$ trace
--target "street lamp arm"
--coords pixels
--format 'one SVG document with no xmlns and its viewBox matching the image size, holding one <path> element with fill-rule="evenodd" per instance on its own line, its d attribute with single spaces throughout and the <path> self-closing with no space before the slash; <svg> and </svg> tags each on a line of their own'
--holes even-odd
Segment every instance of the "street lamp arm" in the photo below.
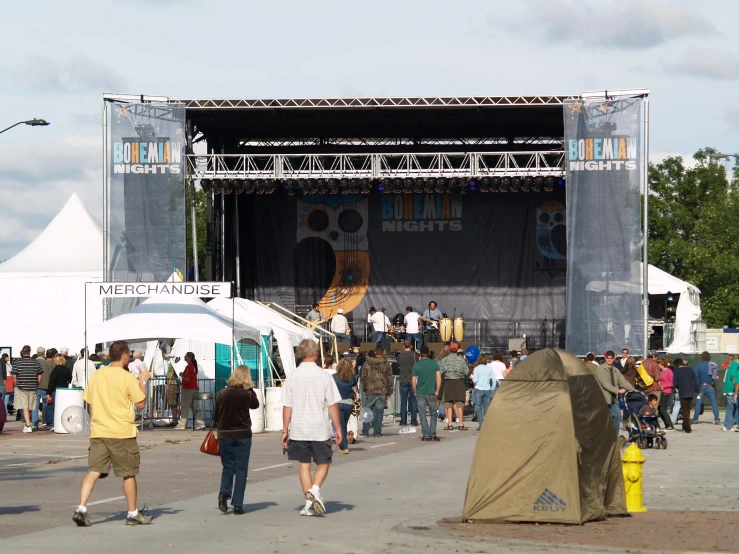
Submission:
<svg viewBox="0 0 739 554">
<path fill-rule="evenodd" d="M 25 123 L 25 121 L 21 121 L 4 129 L 0 131 L 0 134 L 5 132 L 17 126 Z"/>
</svg>

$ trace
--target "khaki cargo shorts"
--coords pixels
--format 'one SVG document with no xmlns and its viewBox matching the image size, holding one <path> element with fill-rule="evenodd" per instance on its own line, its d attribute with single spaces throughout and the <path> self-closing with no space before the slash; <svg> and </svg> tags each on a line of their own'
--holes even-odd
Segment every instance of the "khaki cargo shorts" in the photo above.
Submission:
<svg viewBox="0 0 739 554">
<path fill-rule="evenodd" d="M 91 438 L 88 457 L 89 470 L 100 473 L 102 479 L 109 474 L 111 465 L 117 477 L 130 477 L 138 474 L 140 465 L 140 454 L 136 438 L 121 439 L 105 438 Z"/>
<path fill-rule="evenodd" d="M 14 400 L 14 407 L 17 409 L 37 410 L 39 406 L 38 395 L 36 390 L 30 391 L 23 390 L 16 388 L 14 392 L 15 393 Z"/>
</svg>

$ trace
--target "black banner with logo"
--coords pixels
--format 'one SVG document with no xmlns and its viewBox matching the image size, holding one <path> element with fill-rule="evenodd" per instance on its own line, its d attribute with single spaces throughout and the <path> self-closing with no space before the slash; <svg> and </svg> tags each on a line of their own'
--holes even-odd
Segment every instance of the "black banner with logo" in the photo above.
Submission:
<svg viewBox="0 0 739 554">
<path fill-rule="evenodd" d="M 578 100 L 567 103 L 564 108 L 567 191 L 568 282 L 567 289 L 567 350 L 579 354 L 593 351 L 600 354 L 606 350 L 641 349 L 641 252 L 642 242 L 640 216 L 641 186 L 644 166 L 642 124 L 642 100 L 636 97 L 610 100 Z"/>
</svg>

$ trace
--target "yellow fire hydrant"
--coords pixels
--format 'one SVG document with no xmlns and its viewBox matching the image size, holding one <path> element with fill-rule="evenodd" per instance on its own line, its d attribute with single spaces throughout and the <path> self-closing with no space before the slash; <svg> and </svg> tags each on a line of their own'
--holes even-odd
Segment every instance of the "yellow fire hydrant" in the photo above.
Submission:
<svg viewBox="0 0 739 554">
<path fill-rule="evenodd" d="M 631 513 L 640 513 L 649 511 L 643 506 L 643 495 L 642 490 L 643 478 L 643 470 L 642 466 L 646 461 L 637 445 L 633 443 L 625 450 L 622 458 L 627 510 Z"/>
</svg>

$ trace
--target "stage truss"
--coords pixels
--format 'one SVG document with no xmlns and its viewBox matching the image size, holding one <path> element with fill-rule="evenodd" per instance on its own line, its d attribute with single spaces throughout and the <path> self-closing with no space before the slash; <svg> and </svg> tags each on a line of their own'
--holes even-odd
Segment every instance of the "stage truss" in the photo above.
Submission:
<svg viewBox="0 0 739 554">
<path fill-rule="evenodd" d="M 528 177 L 564 177 L 564 152 L 560 150 L 549 151 L 450 153 L 396 153 L 340 154 L 276 154 L 272 155 L 228 154 L 188 155 L 187 159 L 189 176 L 194 179 L 338 179 L 348 178 L 371 179 L 404 178 L 419 178 Z"/>
</svg>

